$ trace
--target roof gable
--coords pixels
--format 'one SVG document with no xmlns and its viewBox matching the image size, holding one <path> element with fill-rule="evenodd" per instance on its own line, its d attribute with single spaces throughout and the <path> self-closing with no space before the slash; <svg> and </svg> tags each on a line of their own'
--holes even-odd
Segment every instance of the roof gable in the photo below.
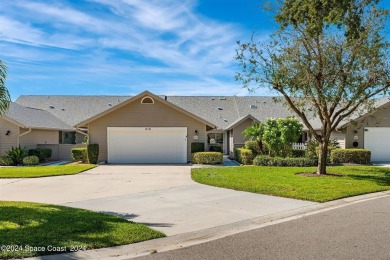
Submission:
<svg viewBox="0 0 390 260">
<path fill-rule="evenodd" d="M 190 112 L 179 107 L 174 104 L 169 102 L 162 98 L 148 91 L 145 91 L 124 101 L 108 109 L 89 118 L 83 121 L 78 123 L 74 126 L 79 127 L 80 127 L 84 126 L 89 123 L 114 111 L 131 103 L 143 97 L 147 96 L 159 101 L 164 104 L 188 116 L 209 126 L 210 127 L 215 128 L 215 125 L 200 117 Z"/>
</svg>

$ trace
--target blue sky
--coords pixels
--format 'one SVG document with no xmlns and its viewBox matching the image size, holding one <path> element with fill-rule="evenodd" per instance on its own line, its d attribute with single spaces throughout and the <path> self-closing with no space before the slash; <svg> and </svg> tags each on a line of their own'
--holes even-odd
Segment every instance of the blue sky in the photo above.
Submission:
<svg viewBox="0 0 390 260">
<path fill-rule="evenodd" d="M 261 10 L 259 0 L 95 0 L 63 0 L 59 1 L 14 0 L 1 2 L 0 15 L 0 57 L 9 67 L 7 85 L 13 99 L 21 95 L 133 95 L 145 90 L 167 95 L 248 95 L 247 91 L 235 82 L 234 75 L 240 69 L 234 58 L 237 40 L 244 40 L 249 38 L 254 30 L 261 37 L 267 37 L 276 27 L 271 16 Z M 257 91 L 256 95 L 268 95 L 266 91 Z"/>
</svg>

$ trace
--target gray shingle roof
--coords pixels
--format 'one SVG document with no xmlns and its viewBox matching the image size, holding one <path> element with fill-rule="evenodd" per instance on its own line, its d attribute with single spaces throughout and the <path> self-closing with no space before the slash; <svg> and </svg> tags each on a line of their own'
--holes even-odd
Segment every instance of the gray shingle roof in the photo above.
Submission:
<svg viewBox="0 0 390 260">
<path fill-rule="evenodd" d="M 23 106 L 45 110 L 63 121 L 69 125 L 74 126 L 78 123 L 88 119 L 130 98 L 130 96 L 51 96 L 27 95 L 25 96 L 20 96 L 15 102 Z"/>
<path fill-rule="evenodd" d="M 283 102 L 275 102 L 273 97 L 265 96 L 227 96 L 221 99 L 219 96 L 160 96 L 171 103 L 216 125 L 218 129 L 225 129 L 247 115 L 251 115 L 259 121 L 264 123 L 269 117 L 280 118 L 294 116 L 301 121 Z M 132 97 L 130 96 L 33 96 L 20 96 L 15 102 L 27 107 L 45 110 L 68 125 L 73 126 L 94 116 Z M 317 118 L 311 118 L 310 122 L 315 129 L 321 129 L 321 121 Z M 382 99 L 378 99 L 377 104 L 382 105 L 390 101 L 388 97 Z"/>
<path fill-rule="evenodd" d="M 16 122 L 21 126 L 27 128 L 40 128 L 49 129 L 68 130 L 72 130 L 73 128 L 58 118 L 51 114 L 47 111 L 39 109 L 29 108 L 20 105 L 15 103 L 11 103 L 9 109 L 5 114 L 5 118 L 6 117 Z"/>
</svg>

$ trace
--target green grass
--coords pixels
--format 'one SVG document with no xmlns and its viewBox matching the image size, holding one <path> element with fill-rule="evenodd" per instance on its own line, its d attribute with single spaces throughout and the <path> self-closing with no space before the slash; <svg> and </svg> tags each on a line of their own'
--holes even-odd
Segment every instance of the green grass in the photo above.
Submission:
<svg viewBox="0 0 390 260">
<path fill-rule="evenodd" d="M 9 258 L 18 258 L 60 253 L 73 251 L 71 249 L 90 249 L 114 246 L 133 243 L 162 237 L 166 236 L 162 233 L 154 230 L 144 225 L 131 222 L 118 217 L 90 211 L 54 205 L 23 202 L 9 202 L 1 201 L 0 206 L 0 259 Z M 1 245 L 17 246 L 17 248 L 5 247 Z M 44 251 L 35 251 L 30 249 L 33 248 Z M 54 248 L 60 249 L 56 251 L 50 251 Z"/>
<path fill-rule="evenodd" d="M 380 191 L 390 190 L 390 168 L 367 166 L 336 166 L 327 168 L 328 173 L 342 174 L 342 177 L 333 176 L 313 177 L 309 177 L 297 175 L 297 173 L 308 172 L 314 172 L 316 168 L 308 167 L 274 167 L 243 166 L 239 167 L 201 168 L 196 169 L 192 169 L 192 177 L 194 181 L 204 184 L 220 187 L 263 194 L 291 198 L 320 202 L 324 202 L 341 198 Z"/>
<path fill-rule="evenodd" d="M 93 168 L 97 165 L 79 164 L 81 165 L 71 165 L 49 166 L 44 166 L 22 167 L 8 167 L 0 168 L 0 178 L 26 178 L 45 177 L 50 176 L 69 175 L 76 174 Z"/>
</svg>

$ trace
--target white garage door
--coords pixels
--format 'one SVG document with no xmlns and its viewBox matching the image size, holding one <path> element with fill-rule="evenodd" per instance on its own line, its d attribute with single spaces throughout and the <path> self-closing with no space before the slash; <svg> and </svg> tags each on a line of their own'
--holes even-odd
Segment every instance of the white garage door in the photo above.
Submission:
<svg viewBox="0 0 390 260">
<path fill-rule="evenodd" d="M 376 161 L 390 161 L 390 127 L 366 127 L 364 133 L 364 148 L 371 151 L 372 157 L 371 155 L 371 160 L 375 162 Z"/>
<path fill-rule="evenodd" d="M 107 127 L 108 153 L 108 163 L 187 163 L 187 127 Z"/>
</svg>

